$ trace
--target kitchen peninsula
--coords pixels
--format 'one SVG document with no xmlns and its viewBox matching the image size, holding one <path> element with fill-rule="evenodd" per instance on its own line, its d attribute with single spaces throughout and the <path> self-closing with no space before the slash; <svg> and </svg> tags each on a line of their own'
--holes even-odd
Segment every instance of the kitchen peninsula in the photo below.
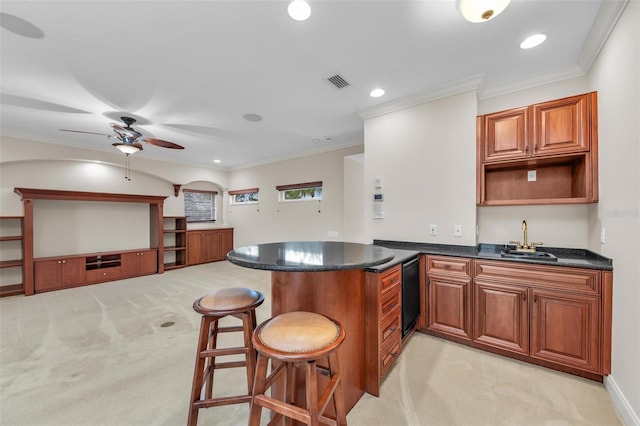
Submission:
<svg viewBox="0 0 640 426">
<path fill-rule="evenodd" d="M 338 352 L 347 412 L 351 409 L 365 392 L 366 358 L 365 350 L 366 344 L 366 281 L 365 268 L 385 263 L 393 259 L 394 255 L 392 250 L 380 246 L 352 243 L 307 241 L 309 242 L 285 242 L 247 246 L 238 248 L 228 253 L 227 260 L 240 266 L 271 271 L 271 293 L 272 315 L 299 310 L 315 312 L 334 318 L 342 324 L 346 331 L 346 339 Z"/>
</svg>

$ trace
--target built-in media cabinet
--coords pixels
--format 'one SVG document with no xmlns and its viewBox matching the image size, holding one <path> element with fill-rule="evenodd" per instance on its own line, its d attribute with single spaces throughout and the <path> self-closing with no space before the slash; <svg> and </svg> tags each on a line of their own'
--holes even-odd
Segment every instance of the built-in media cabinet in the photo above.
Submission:
<svg viewBox="0 0 640 426">
<path fill-rule="evenodd" d="M 31 295 L 35 293 L 155 273 L 164 273 L 164 231 L 163 204 L 166 196 L 103 193 L 25 188 L 15 188 L 14 192 L 20 196 L 23 203 L 22 232 L 23 291 L 25 295 Z M 42 258 L 34 258 L 34 200 L 56 200 L 122 203 L 140 203 L 149 205 L 149 247 L 135 248 L 125 248 L 119 251 L 88 253 L 78 253 Z"/>
</svg>

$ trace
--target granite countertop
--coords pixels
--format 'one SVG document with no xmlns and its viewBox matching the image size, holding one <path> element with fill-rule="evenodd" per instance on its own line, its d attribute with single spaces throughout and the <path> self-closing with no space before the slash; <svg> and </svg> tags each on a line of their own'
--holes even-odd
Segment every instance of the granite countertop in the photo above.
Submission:
<svg viewBox="0 0 640 426">
<path fill-rule="evenodd" d="M 394 257 L 394 251 L 378 245 L 340 242 L 306 241 L 299 242 L 282 242 L 245 246 L 230 251 L 227 255 L 227 259 L 232 263 L 249 268 L 275 271 L 296 272 L 308 272 L 362 269 L 391 261 Z"/>
<path fill-rule="evenodd" d="M 374 244 L 396 250 L 410 250 L 425 254 L 461 257 L 531 264 L 536 264 L 604 270 L 613 270 L 613 261 L 610 259 L 585 249 L 543 247 L 536 250 L 540 252 L 547 252 L 552 254 L 558 259 L 552 260 L 543 258 L 539 259 L 518 259 L 501 257 L 501 251 L 506 245 L 486 244 L 480 244 L 476 246 L 464 246 L 440 244 L 422 243 L 381 240 L 374 240 Z"/>
<path fill-rule="evenodd" d="M 381 272 L 394 266 L 398 264 L 404 263 L 420 255 L 422 252 L 415 250 L 411 250 L 391 248 L 395 256 L 392 260 L 378 265 L 368 267 L 364 270 L 371 272 Z"/>
</svg>

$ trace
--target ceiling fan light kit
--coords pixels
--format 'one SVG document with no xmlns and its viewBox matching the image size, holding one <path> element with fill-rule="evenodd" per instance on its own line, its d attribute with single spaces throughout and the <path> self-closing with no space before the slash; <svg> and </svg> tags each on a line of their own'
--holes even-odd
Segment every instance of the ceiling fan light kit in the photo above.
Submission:
<svg viewBox="0 0 640 426">
<path fill-rule="evenodd" d="M 511 0 L 457 0 L 457 5 L 458 9 L 465 19 L 471 22 L 476 23 L 485 22 L 496 17 L 503 11 L 504 11 L 509 4 Z"/>
</svg>

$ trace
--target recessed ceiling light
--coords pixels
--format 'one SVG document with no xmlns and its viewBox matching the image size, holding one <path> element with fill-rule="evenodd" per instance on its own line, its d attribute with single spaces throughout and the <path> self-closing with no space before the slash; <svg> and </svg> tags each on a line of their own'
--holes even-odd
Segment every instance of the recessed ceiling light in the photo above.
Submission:
<svg viewBox="0 0 640 426">
<path fill-rule="evenodd" d="M 375 88 L 377 89 L 373 89 L 370 93 L 370 96 L 375 98 L 383 96 L 385 93 L 385 91 L 384 90 L 380 88 Z"/>
<path fill-rule="evenodd" d="M 520 44 L 520 48 L 523 49 L 529 49 L 537 46 L 544 42 L 546 39 L 546 35 L 542 34 L 536 34 L 531 36 L 526 39 Z"/>
<path fill-rule="evenodd" d="M 248 114 L 244 114 L 243 117 L 245 120 L 253 122 L 257 122 L 262 121 L 263 117 L 257 114 L 253 114 L 252 113 Z"/>
<path fill-rule="evenodd" d="M 221 160 L 218 159 L 214 159 L 213 162 L 216 163 L 221 163 Z"/>
<path fill-rule="evenodd" d="M 291 18 L 297 21 L 304 21 L 309 18 L 311 13 L 311 9 L 308 3 L 304 0 L 294 0 L 290 2 L 288 8 L 288 12 Z"/>
</svg>

